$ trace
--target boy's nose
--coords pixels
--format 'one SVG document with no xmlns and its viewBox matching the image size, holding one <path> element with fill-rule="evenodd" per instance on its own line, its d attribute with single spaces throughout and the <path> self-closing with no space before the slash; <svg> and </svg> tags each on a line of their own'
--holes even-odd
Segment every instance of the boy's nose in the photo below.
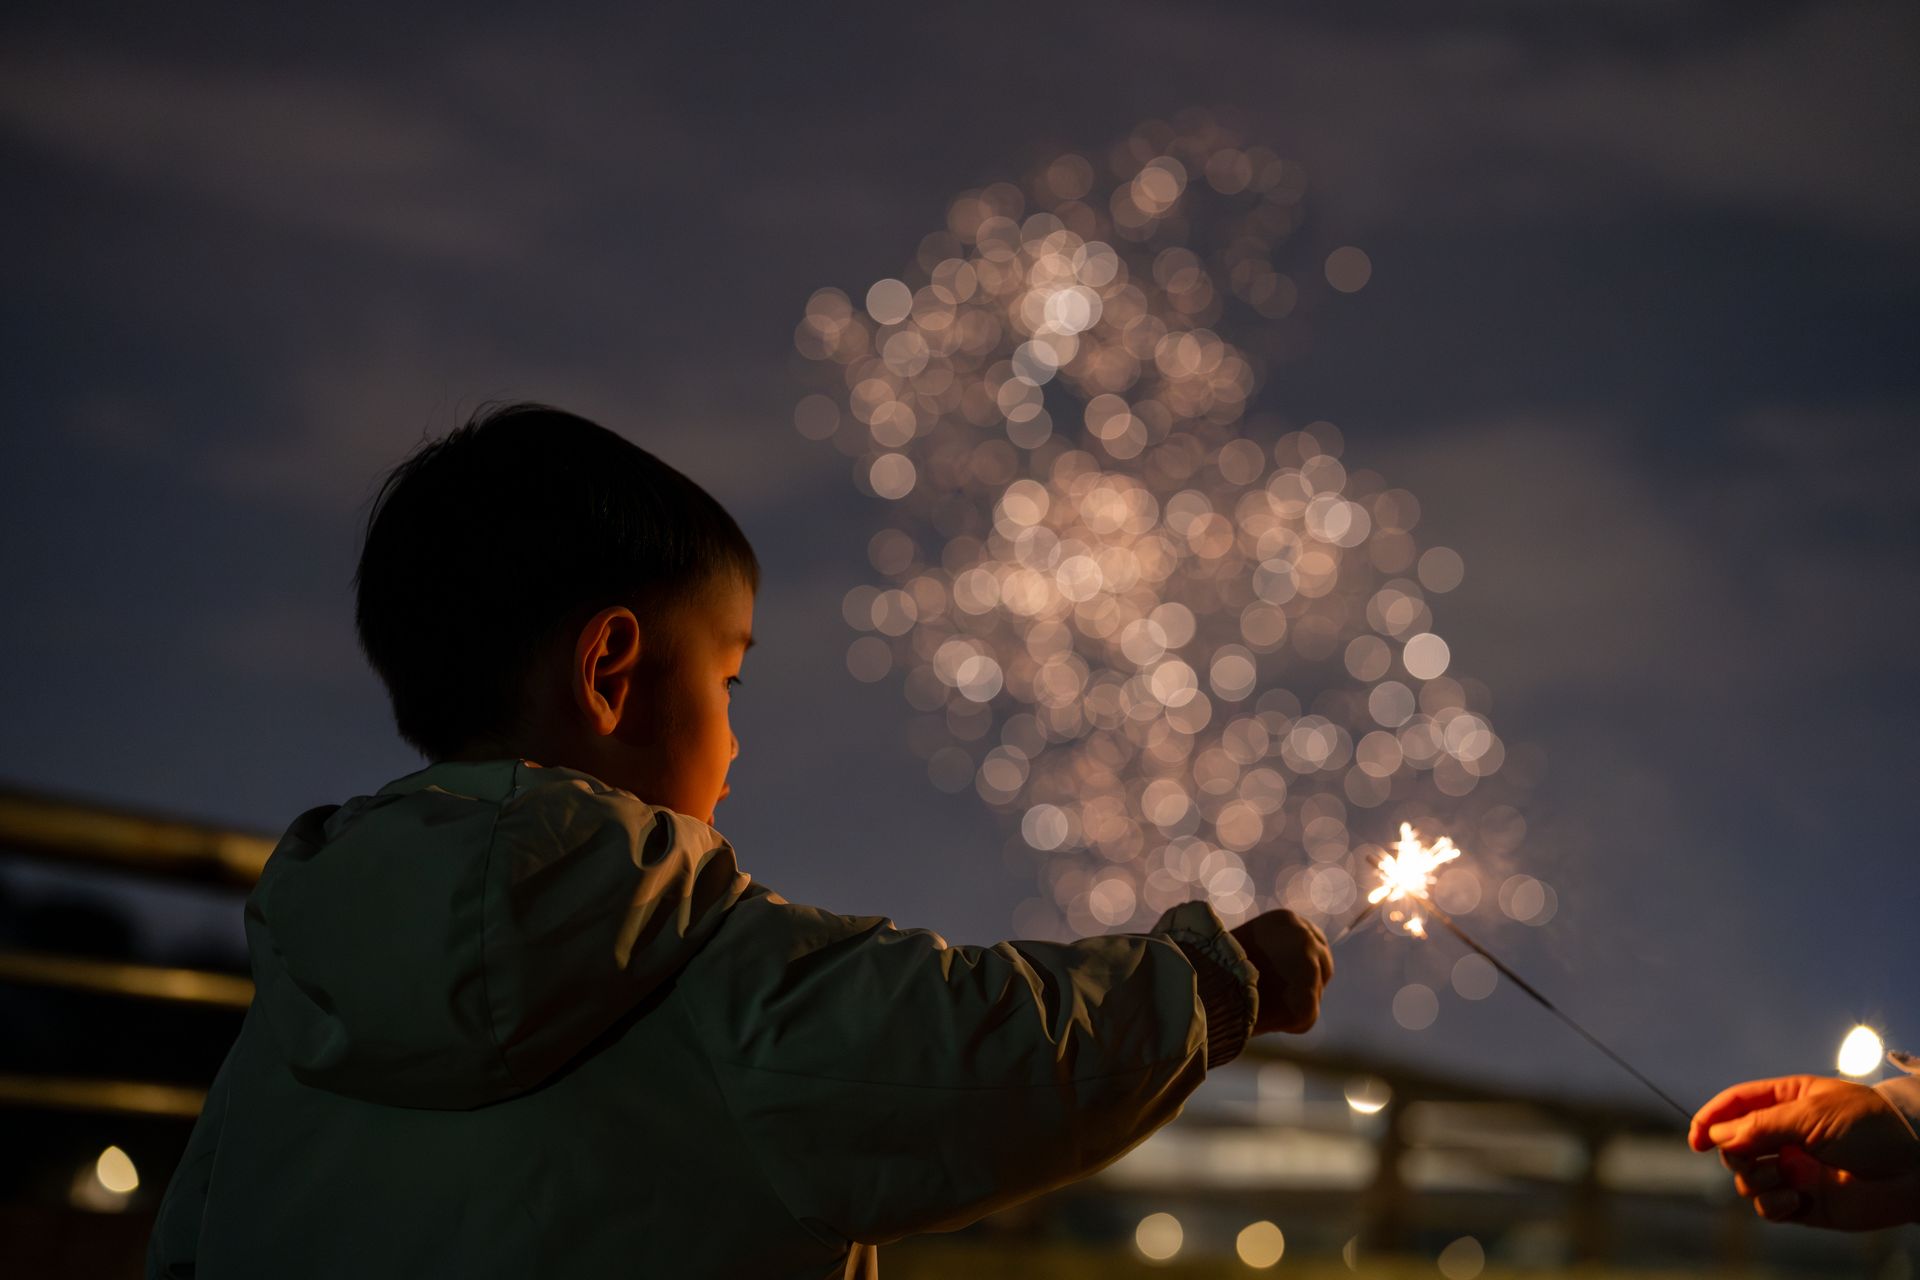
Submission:
<svg viewBox="0 0 1920 1280">
<path fill-rule="evenodd" d="M 740 753 L 740 744 L 737 735 L 730 735 L 731 748 L 730 755 L 730 760 L 737 759 Z"/>
</svg>

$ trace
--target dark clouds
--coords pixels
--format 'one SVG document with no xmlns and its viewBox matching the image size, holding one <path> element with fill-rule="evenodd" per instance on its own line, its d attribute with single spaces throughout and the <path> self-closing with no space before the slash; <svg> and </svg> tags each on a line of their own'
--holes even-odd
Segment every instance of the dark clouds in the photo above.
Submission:
<svg viewBox="0 0 1920 1280">
<path fill-rule="evenodd" d="M 1307 248 L 1360 243 L 1376 264 L 1365 292 L 1316 311 L 1268 374 L 1272 408 L 1343 424 L 1351 458 L 1421 495 L 1429 535 L 1466 553 L 1469 579 L 1438 613 L 1461 667 L 1490 685 L 1504 732 L 1543 745 L 1552 764 L 1522 857 L 1563 892 L 1551 929 L 1502 939 L 1544 982 L 1683 1090 L 1746 1071 L 1818 1066 L 1851 1017 L 1877 1015 L 1920 1042 L 1920 1001 L 1893 974 L 1912 733 L 1916 552 L 1920 179 L 1907 154 L 1920 123 L 1911 4 L 1619 4 L 952 6 L 849 14 L 682 7 L 547 14 L 345 6 L 314 28 L 254 9 L 29 9 L 7 20 L 0 76 L 9 465 L 0 473 L 10 620 L 0 638 L 0 776 L 265 827 L 412 767 L 353 648 L 346 592 L 363 501 L 394 458 L 490 396 L 539 396 L 603 418 L 687 469 L 737 510 L 769 561 L 756 650 L 739 706 L 746 749 L 726 826 L 759 872 L 794 896 L 986 939 L 1029 888 L 1000 858 L 1005 832 L 975 805 L 938 796 L 908 752 L 898 694 L 845 677 L 838 596 L 860 578 L 876 512 L 852 492 L 843 459 L 787 426 L 802 381 L 790 330 L 813 287 L 857 288 L 898 269 L 954 193 L 1195 103 L 1226 105 L 1312 176 Z M 1444 957 L 1350 943 L 1323 1037 L 1483 1067 L 1489 1043 L 1512 1074 L 1613 1087 L 1609 1073 L 1511 1001 L 1447 1002 L 1432 1032 L 1401 1033 L 1385 1013 L 1393 986 Z"/>
</svg>

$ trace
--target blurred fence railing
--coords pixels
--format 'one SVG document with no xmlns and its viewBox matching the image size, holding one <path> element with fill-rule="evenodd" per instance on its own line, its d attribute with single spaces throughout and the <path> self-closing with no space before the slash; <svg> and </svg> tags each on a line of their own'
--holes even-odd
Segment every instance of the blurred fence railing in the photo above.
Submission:
<svg viewBox="0 0 1920 1280">
<path fill-rule="evenodd" d="M 272 839 L 208 824 L 107 807 L 88 802 L 13 789 L 0 789 L 0 859 L 90 870 L 106 881 L 154 882 L 243 892 L 253 884 L 273 847 Z M 252 982 L 237 974 L 0 945 L 0 985 L 65 991 L 95 997 L 244 1012 L 252 997 Z M 0 1072 L 0 1107 L 193 1119 L 204 1101 L 204 1091 L 175 1083 L 60 1074 Z"/>
<path fill-rule="evenodd" d="M 121 810 L 14 789 L 0 789 L 0 854 L 50 859 L 184 882 L 249 887 L 258 877 L 275 843 L 270 838 L 195 822 Z"/>
</svg>

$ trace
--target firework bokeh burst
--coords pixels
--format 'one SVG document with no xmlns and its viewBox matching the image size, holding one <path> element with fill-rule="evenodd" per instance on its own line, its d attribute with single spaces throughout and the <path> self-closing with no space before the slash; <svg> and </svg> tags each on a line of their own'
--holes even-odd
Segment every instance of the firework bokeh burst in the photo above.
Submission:
<svg viewBox="0 0 1920 1280">
<path fill-rule="evenodd" d="M 1342 460 L 1344 434 L 1327 420 L 1294 426 L 1266 368 L 1326 305 L 1356 305 L 1373 267 L 1359 247 L 1310 245 L 1304 171 L 1207 114 L 1136 128 L 1096 160 L 1070 152 L 1039 165 L 1028 180 L 961 192 L 901 277 L 879 280 L 858 297 L 827 287 L 812 295 L 795 336 L 799 352 L 841 376 L 797 405 L 796 428 L 849 454 L 856 485 L 892 508 L 868 550 L 879 580 L 846 593 L 850 670 L 864 681 L 899 675 L 931 780 L 947 792 L 969 789 L 1014 821 L 1039 881 L 1016 926 L 1091 932 L 1140 925 L 1171 904 L 1201 895 L 1232 923 L 1279 904 L 1328 922 L 1351 910 L 1398 823 L 1458 833 L 1495 858 L 1514 852 L 1526 830 L 1519 806 L 1538 761 L 1510 749 L 1494 727 L 1487 687 L 1456 673 L 1433 604 L 1463 578 L 1459 554 L 1416 537 L 1421 507 L 1414 495 Z M 1479 873 L 1456 866 L 1434 888 L 1449 910 L 1472 911 L 1483 895 Z M 1507 914 L 1541 924 L 1554 913 L 1551 889 L 1530 879 Z"/>
</svg>

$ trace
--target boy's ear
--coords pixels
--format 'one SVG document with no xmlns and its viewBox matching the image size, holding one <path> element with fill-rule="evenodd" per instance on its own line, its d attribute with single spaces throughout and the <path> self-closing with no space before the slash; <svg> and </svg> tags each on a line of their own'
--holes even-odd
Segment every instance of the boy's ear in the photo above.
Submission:
<svg viewBox="0 0 1920 1280">
<path fill-rule="evenodd" d="M 602 736 L 612 734 L 620 723 L 643 650 L 643 637 L 639 621 L 631 609 L 614 605 L 599 612 L 583 626 L 576 640 L 570 684 L 576 706 L 583 712 L 592 731 Z"/>
</svg>

